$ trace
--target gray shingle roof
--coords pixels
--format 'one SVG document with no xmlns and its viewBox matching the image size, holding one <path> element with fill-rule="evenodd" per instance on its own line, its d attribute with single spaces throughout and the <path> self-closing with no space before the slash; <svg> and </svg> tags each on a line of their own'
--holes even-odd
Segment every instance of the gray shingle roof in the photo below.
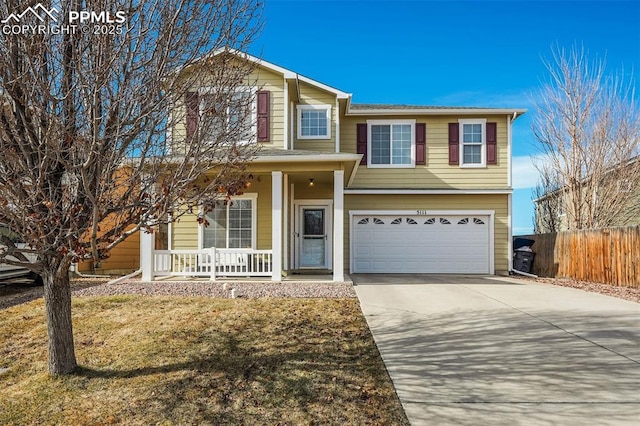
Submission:
<svg viewBox="0 0 640 426">
<path fill-rule="evenodd" d="M 354 104 L 350 104 L 350 109 L 354 111 L 369 110 L 401 110 L 399 109 L 408 110 L 427 110 L 431 109 L 435 110 L 450 109 L 454 110 L 465 109 L 493 109 L 491 108 L 462 106 L 438 106 L 416 105 L 392 104 Z"/>
</svg>

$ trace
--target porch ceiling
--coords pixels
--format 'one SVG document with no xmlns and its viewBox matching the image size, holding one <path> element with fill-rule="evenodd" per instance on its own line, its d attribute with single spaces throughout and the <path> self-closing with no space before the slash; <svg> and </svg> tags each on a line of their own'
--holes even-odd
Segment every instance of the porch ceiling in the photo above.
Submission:
<svg viewBox="0 0 640 426">
<path fill-rule="evenodd" d="M 312 178 L 319 183 L 333 183 L 333 170 L 345 170 L 345 183 L 352 181 L 352 177 L 356 172 L 362 155 L 349 153 L 333 153 L 313 151 L 295 150 L 261 149 L 255 159 L 251 162 L 250 171 L 257 173 L 267 173 L 277 170 L 289 175 L 292 182 L 307 182 Z"/>
</svg>

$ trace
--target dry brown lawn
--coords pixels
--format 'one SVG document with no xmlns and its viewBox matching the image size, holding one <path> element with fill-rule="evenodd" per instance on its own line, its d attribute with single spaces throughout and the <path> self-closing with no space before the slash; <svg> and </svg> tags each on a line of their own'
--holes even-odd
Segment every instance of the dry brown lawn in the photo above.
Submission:
<svg viewBox="0 0 640 426">
<path fill-rule="evenodd" d="M 74 298 L 73 308 L 77 358 L 82 367 L 76 376 L 51 379 L 46 372 L 46 331 L 42 299 L 0 311 L 0 368 L 9 369 L 0 375 L 0 424 L 181 424 L 308 425 L 314 424 L 351 425 L 401 425 L 408 424 L 383 364 L 355 299 L 226 299 L 171 297 L 108 296 Z"/>
</svg>

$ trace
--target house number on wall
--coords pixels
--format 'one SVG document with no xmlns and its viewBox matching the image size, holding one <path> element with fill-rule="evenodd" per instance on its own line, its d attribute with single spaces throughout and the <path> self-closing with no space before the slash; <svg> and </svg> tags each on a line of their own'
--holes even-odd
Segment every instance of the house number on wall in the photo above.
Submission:
<svg viewBox="0 0 640 426">
<path fill-rule="evenodd" d="M 427 215 L 427 210 L 417 210 L 417 215 Z"/>
</svg>

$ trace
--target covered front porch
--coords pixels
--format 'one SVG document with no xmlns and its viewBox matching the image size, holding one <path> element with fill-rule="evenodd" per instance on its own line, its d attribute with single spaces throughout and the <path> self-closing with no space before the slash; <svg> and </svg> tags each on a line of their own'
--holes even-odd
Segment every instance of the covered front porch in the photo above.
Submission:
<svg viewBox="0 0 640 426">
<path fill-rule="evenodd" d="M 300 275 L 329 275 L 334 282 L 345 282 L 345 260 L 344 237 L 345 232 L 344 191 L 357 167 L 360 157 L 356 154 L 322 153 L 289 150 L 263 153 L 252 162 L 250 171 L 253 181 L 248 183 L 246 191 L 206 221 L 214 225 L 199 225 L 187 218 L 169 226 L 166 244 L 157 245 L 156 234 L 141 234 L 141 258 L 142 280 L 147 281 L 171 277 L 190 277 L 215 281 L 224 278 L 236 279 L 250 277 L 280 282 L 285 278 Z"/>
</svg>

